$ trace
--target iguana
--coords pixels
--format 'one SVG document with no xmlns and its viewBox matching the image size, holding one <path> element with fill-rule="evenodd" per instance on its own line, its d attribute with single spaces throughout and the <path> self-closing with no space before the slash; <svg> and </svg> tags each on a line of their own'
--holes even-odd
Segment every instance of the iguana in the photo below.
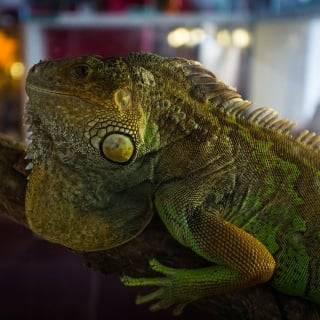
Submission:
<svg viewBox="0 0 320 320">
<path fill-rule="evenodd" d="M 210 267 L 195 269 L 177 269 L 165 266 L 154 260 L 150 261 L 151 268 L 163 275 L 155 278 L 121 278 L 124 284 L 130 286 L 156 286 L 156 291 L 137 298 L 137 303 L 152 303 L 151 310 L 171 308 L 178 315 L 188 303 L 204 297 L 230 292 L 269 281 L 272 286 L 282 292 L 320 303 L 320 160 L 319 153 L 320 137 L 306 130 L 294 135 L 292 122 L 280 119 L 275 110 L 268 108 L 253 108 L 251 102 L 242 99 L 235 89 L 218 80 L 214 74 L 202 67 L 200 63 L 180 58 L 169 58 L 147 53 L 134 53 L 123 57 L 104 58 L 92 55 L 40 62 L 30 69 L 26 83 L 27 97 L 26 117 L 33 135 L 28 151 L 30 173 L 26 197 L 26 212 L 29 226 L 32 230 L 46 239 L 76 250 L 97 251 L 118 246 L 137 236 L 148 224 L 154 212 L 158 213 L 168 230 L 176 240 L 210 262 Z"/>
</svg>

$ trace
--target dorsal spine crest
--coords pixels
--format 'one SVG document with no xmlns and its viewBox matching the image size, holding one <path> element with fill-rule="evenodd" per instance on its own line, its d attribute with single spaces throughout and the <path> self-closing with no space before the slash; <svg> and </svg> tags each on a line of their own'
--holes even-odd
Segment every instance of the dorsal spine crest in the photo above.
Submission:
<svg viewBox="0 0 320 320">
<path fill-rule="evenodd" d="M 206 101 L 210 103 L 211 109 L 219 109 L 220 111 L 233 116 L 237 119 L 240 119 L 265 129 L 278 132 L 278 133 L 290 136 L 296 141 L 308 146 L 315 150 L 320 151 L 320 136 L 316 135 L 316 133 L 305 130 L 294 136 L 293 133 L 293 129 L 296 124 L 289 120 L 279 118 L 277 111 L 268 107 L 253 107 L 252 102 L 247 100 L 243 100 L 235 88 L 230 87 L 223 82 L 217 79 L 215 75 L 201 67 L 201 65 L 185 65 L 182 68 L 191 86 L 191 92 L 197 99 Z"/>
</svg>

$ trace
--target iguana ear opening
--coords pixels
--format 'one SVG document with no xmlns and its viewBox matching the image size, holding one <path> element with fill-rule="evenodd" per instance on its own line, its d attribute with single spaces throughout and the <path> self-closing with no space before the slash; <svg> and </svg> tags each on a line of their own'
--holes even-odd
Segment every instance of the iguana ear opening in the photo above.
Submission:
<svg viewBox="0 0 320 320">
<path fill-rule="evenodd" d="M 131 137 L 125 134 L 121 133 L 112 133 L 103 140 L 101 144 L 101 151 L 104 157 L 109 160 L 113 162 L 122 164 L 126 163 L 131 160 L 135 150 L 135 146 Z"/>
</svg>

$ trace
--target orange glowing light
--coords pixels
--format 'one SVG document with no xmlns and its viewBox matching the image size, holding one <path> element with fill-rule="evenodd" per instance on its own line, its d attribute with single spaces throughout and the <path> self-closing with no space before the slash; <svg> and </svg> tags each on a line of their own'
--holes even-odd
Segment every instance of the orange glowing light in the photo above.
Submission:
<svg viewBox="0 0 320 320">
<path fill-rule="evenodd" d="M 4 32 L 0 31 L 0 67 L 6 68 L 10 68 L 11 65 L 16 61 L 16 57 L 18 45 L 17 40 L 11 37 L 8 37 Z"/>
</svg>

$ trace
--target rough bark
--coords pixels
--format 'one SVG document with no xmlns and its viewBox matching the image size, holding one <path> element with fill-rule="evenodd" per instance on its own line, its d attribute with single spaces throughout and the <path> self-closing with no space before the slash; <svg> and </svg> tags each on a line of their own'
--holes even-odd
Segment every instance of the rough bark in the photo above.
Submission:
<svg viewBox="0 0 320 320">
<path fill-rule="evenodd" d="M 155 257 L 163 263 L 176 267 L 190 267 L 194 268 L 208 265 L 205 261 L 191 251 L 179 245 L 169 234 L 155 214 L 153 222 L 137 237 L 126 244 L 110 250 L 92 253 L 78 252 L 73 252 L 81 256 L 88 266 L 106 274 L 127 274 L 133 276 L 152 276 L 148 263 L 149 259 Z M 310 303 L 302 299 L 284 295 L 271 288 L 268 283 L 231 294 L 218 296 L 198 301 L 189 306 L 185 312 L 191 312 L 203 319 L 283 319 L 317 319 L 316 308 Z M 27 181 L 26 163 L 23 143 L 16 142 L 5 136 L 0 134 L 0 214 L 5 215 L 27 227 L 24 209 L 24 200 Z"/>
</svg>

